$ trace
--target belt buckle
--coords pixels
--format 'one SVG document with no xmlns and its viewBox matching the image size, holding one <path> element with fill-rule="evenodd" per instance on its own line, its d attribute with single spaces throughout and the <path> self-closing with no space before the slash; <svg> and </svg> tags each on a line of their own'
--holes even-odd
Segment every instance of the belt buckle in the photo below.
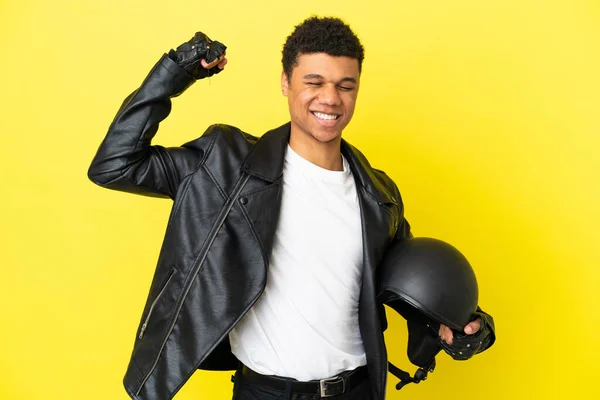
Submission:
<svg viewBox="0 0 600 400">
<path fill-rule="evenodd" d="M 346 381 L 342 377 L 338 376 L 333 377 L 320 380 L 320 394 L 322 398 L 327 397 L 335 396 L 346 392 Z M 341 383 L 342 383 L 342 388 L 341 392 L 334 391 L 333 393 L 328 393 L 328 385 Z"/>
</svg>

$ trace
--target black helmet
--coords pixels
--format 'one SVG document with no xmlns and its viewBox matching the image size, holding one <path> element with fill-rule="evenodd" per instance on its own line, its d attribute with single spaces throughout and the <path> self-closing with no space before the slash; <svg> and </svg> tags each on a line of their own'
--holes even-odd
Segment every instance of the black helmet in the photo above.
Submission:
<svg viewBox="0 0 600 400">
<path fill-rule="evenodd" d="M 387 250 L 378 273 L 378 301 L 392 308 L 407 320 L 409 337 L 407 353 L 411 362 L 420 367 L 414 378 L 390 364 L 390 372 L 402 380 L 397 386 L 398 390 L 407 383 L 425 380 L 428 372 L 432 372 L 435 366 L 435 357 L 442 348 L 441 340 L 438 335 L 439 325 L 444 324 L 457 333 L 462 333 L 464 326 L 470 322 L 477 311 L 478 299 L 478 287 L 475 274 L 470 264 L 463 254 L 449 244 L 438 239 L 419 237 L 394 242 Z"/>
</svg>

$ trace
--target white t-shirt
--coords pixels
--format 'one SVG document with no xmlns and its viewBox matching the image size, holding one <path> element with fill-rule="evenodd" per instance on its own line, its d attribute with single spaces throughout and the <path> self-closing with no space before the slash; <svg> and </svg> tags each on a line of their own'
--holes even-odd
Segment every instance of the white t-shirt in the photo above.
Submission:
<svg viewBox="0 0 600 400">
<path fill-rule="evenodd" d="M 332 377 L 345 370 L 351 370 L 367 363 L 358 323 L 358 306 L 362 277 L 363 256 L 361 218 L 355 183 L 347 162 L 343 158 L 343 171 L 326 170 L 302 158 L 288 146 L 283 172 L 283 187 L 281 209 L 268 270 L 266 289 L 263 294 L 230 334 L 232 352 L 240 361 L 253 370 L 262 374 L 288 377 L 303 381 Z"/>
</svg>

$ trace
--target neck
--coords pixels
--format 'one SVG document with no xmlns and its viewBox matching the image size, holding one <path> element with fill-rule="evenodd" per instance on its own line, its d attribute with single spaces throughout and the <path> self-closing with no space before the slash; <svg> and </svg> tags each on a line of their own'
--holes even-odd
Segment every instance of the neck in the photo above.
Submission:
<svg viewBox="0 0 600 400">
<path fill-rule="evenodd" d="M 343 171 L 343 164 L 341 154 L 341 137 L 331 142 L 323 143 L 313 139 L 311 140 L 301 140 L 292 132 L 289 143 L 290 147 L 300 156 L 310 162 L 324 169 L 335 171 Z"/>
</svg>

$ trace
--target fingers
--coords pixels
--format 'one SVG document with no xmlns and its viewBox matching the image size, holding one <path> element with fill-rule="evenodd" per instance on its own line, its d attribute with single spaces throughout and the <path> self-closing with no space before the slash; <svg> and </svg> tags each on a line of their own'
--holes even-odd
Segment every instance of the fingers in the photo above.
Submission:
<svg viewBox="0 0 600 400">
<path fill-rule="evenodd" d="M 481 319 L 479 318 L 476 320 L 471 322 L 465 326 L 464 331 L 467 334 L 473 334 L 480 330 L 481 324 Z"/>
<path fill-rule="evenodd" d="M 440 324 L 439 333 L 439 335 L 443 341 L 444 340 L 447 344 L 451 345 L 453 341 L 453 335 L 452 330 L 448 327 L 442 324 Z"/>
<path fill-rule="evenodd" d="M 227 62 L 227 59 L 225 58 L 226 54 L 225 53 L 217 59 L 210 63 L 207 63 L 205 59 L 202 59 L 201 62 L 202 67 L 206 69 L 210 69 L 218 65 L 220 69 L 223 69 Z"/>
</svg>

